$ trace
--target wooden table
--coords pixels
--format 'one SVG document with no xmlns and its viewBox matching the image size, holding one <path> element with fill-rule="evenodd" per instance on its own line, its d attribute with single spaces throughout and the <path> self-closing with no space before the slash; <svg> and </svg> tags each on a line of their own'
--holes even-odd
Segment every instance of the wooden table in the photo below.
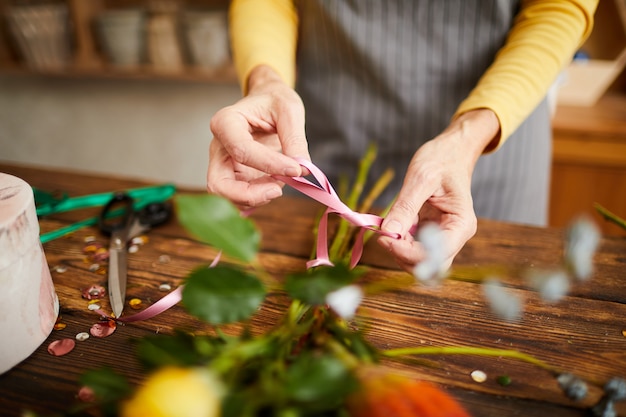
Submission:
<svg viewBox="0 0 626 417">
<path fill-rule="evenodd" d="M 526 299 L 522 321 L 511 323 L 498 320 L 485 304 L 480 284 L 449 279 L 439 288 L 415 287 L 366 299 L 360 311 L 369 326 L 368 337 L 377 347 L 442 346 L 457 345 L 517 349 L 588 379 L 604 381 L 613 376 L 626 376 L 626 238 L 608 237 L 602 240 L 592 280 L 574 286 L 565 300 L 552 304 L 543 303 L 519 276 L 506 277 L 506 282 Z M 171 332 L 174 327 L 210 330 L 177 306 L 152 319 L 119 327 L 114 334 L 106 338 L 91 338 L 81 343 L 67 356 L 55 357 L 47 353 L 48 343 L 88 330 L 95 321 L 94 313 L 87 309 L 87 301 L 81 297 L 81 289 L 95 283 L 105 284 L 106 276 L 90 271 L 83 252 L 85 237 L 91 235 L 106 243 L 94 228 L 85 228 L 68 237 L 46 243 L 44 247 L 60 302 L 62 322 L 68 327 L 53 332 L 31 357 L 0 377 L 0 415 L 18 416 L 24 408 L 47 414 L 63 410 L 74 401 L 79 386 L 77 379 L 85 370 L 106 365 L 126 375 L 136 383 L 143 372 L 133 355 L 130 339 L 150 334 Z M 593 386 L 587 400 L 577 404 L 564 397 L 553 378 L 547 372 L 526 363 L 509 359 L 468 356 L 428 356 L 431 365 L 389 362 L 388 366 L 443 385 L 476 416 L 584 416 L 584 409 L 597 401 L 602 392 Z M 150 232 L 150 241 L 129 256 L 129 284 L 127 298 L 138 297 L 146 304 L 165 295 L 157 288 L 164 282 L 176 287 L 192 268 L 213 259 L 216 251 L 190 239 L 175 220 Z M 557 264 L 562 251 L 562 230 L 537 228 L 480 220 L 478 233 L 466 246 L 455 261 L 455 268 L 501 264 L 538 267 Z M 263 234 L 261 263 L 270 272 L 280 276 L 304 269 L 312 247 L 314 219 L 321 206 L 307 199 L 284 197 L 254 212 L 253 217 Z M 73 196 L 124 189 L 145 185 L 139 181 L 5 164 L 0 163 L 0 171 L 15 175 L 44 190 L 62 190 Z M 374 241 L 369 243 L 361 263 L 368 266 L 368 273 L 397 278 L 403 274 Z M 287 300 L 279 295 L 271 295 L 253 320 L 253 331 L 260 332 L 277 321 Z M 95 213 L 84 210 L 40 219 L 42 233 Z M 487 382 L 477 383 L 470 378 L 470 373 L 477 369 L 488 373 Z M 509 375 L 513 383 L 507 386 L 500 386 L 496 380 L 499 375 Z M 10 343 L 10 335 L 2 335 L 2 343 Z M 619 407 L 619 415 L 626 416 L 623 402 Z M 170 260 L 164 264 L 158 259 L 167 254 Z M 66 266 L 66 272 L 57 271 L 57 266 Z"/>
</svg>

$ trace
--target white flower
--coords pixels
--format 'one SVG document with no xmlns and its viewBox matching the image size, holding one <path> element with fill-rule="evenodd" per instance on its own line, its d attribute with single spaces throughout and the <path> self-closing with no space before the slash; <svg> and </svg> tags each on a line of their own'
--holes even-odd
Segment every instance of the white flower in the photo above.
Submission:
<svg viewBox="0 0 626 417">
<path fill-rule="evenodd" d="M 498 316 L 508 321 L 512 321 L 516 320 L 521 316 L 522 308 L 522 301 L 520 297 L 508 292 L 496 278 L 490 278 L 484 281 L 483 291 L 492 311 Z"/>
<path fill-rule="evenodd" d="M 593 269 L 593 256 L 599 244 L 600 238 L 600 233 L 597 227 L 593 221 L 586 217 L 580 217 L 569 227 L 566 240 L 565 253 L 565 262 L 571 269 L 575 277 L 579 280 L 584 280 L 590 277 Z"/>
<path fill-rule="evenodd" d="M 363 298 L 363 291 L 358 285 L 349 285 L 329 293 L 326 296 L 326 302 L 330 307 L 334 311 L 341 317 L 347 320 L 351 319 L 355 314 Z"/>
<path fill-rule="evenodd" d="M 413 274 L 415 278 L 421 281 L 430 283 L 435 282 L 444 277 L 446 272 L 446 268 L 445 264 L 446 260 L 445 241 L 443 231 L 435 223 L 429 223 L 420 228 L 418 232 L 417 239 L 423 245 L 426 255 L 425 259 L 418 263 L 413 270 Z"/>
<path fill-rule="evenodd" d="M 556 302 L 565 296 L 569 290 L 570 286 L 570 281 L 566 271 L 559 269 L 560 270 L 546 271 L 538 271 L 534 270 L 530 272 L 529 277 L 530 285 L 540 294 L 541 298 L 549 302 Z"/>
</svg>

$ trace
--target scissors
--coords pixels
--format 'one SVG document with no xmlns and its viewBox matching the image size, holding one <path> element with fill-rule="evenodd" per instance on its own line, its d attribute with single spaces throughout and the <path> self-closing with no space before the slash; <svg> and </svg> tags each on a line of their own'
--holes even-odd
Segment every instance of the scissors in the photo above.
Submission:
<svg viewBox="0 0 626 417">
<path fill-rule="evenodd" d="M 93 194 L 75 197 L 69 197 L 65 194 L 59 196 L 33 187 L 37 210 L 38 217 L 59 213 L 93 207 L 102 207 L 110 201 L 116 193 L 112 192 Z M 172 184 L 161 184 L 163 185 L 152 186 L 130 189 L 123 191 L 135 200 L 135 207 L 139 208 L 151 203 L 164 201 L 173 196 L 177 188 Z M 94 216 L 79 221 L 49 232 L 41 234 L 40 239 L 42 244 L 50 241 L 66 235 L 87 226 L 97 225 L 99 221 L 99 216 Z"/>
<path fill-rule="evenodd" d="M 111 306 L 115 317 L 120 317 L 124 307 L 127 279 L 127 244 L 133 238 L 155 226 L 166 222 L 172 214 L 172 207 L 170 202 L 154 202 L 146 205 L 139 210 L 135 210 L 134 200 L 129 194 L 121 192 L 114 194 L 110 201 L 103 207 L 98 219 L 98 224 L 101 231 L 110 236 L 109 255 L 108 290 Z"/>
</svg>

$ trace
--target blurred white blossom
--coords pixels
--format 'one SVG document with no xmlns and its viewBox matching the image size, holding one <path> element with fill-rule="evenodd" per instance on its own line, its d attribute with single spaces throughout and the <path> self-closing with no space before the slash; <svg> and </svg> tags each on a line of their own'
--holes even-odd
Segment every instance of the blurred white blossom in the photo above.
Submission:
<svg viewBox="0 0 626 417">
<path fill-rule="evenodd" d="M 540 295 L 543 300 L 550 302 L 555 302 L 561 299 L 568 293 L 570 286 L 570 280 L 567 272 L 561 269 L 555 270 L 531 270 L 528 275 L 528 279 L 531 285 Z"/>
<path fill-rule="evenodd" d="M 356 285 L 349 285 L 329 293 L 326 296 L 326 302 L 330 307 L 334 311 L 341 317 L 347 320 L 353 318 L 364 296 L 362 289 Z"/>
<path fill-rule="evenodd" d="M 445 264 L 446 260 L 445 240 L 443 231 L 435 223 L 429 223 L 420 228 L 418 232 L 417 239 L 423 246 L 426 254 L 424 260 L 417 264 L 413 270 L 413 274 L 415 278 L 425 283 L 429 283 L 438 282 L 441 278 L 445 277 L 446 272 L 446 268 Z"/>
<path fill-rule="evenodd" d="M 600 233 L 594 222 L 590 219 L 583 216 L 574 221 L 568 229 L 565 244 L 565 261 L 567 265 L 578 280 L 584 280 L 590 277 L 593 270 L 593 257 L 600 241 Z"/>
<path fill-rule="evenodd" d="M 523 302 L 520 297 L 506 290 L 497 278 L 489 278 L 484 281 L 483 290 L 486 299 L 492 311 L 498 316 L 505 320 L 512 321 L 519 319 L 521 315 Z"/>
</svg>

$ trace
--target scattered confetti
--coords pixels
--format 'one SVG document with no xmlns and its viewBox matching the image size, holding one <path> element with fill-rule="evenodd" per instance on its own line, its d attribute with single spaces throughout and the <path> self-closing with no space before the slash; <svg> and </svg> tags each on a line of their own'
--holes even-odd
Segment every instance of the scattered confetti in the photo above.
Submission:
<svg viewBox="0 0 626 417">
<path fill-rule="evenodd" d="M 626 329 L 621 331 L 622 335 L 622 336 L 626 337 Z"/>
<path fill-rule="evenodd" d="M 95 284 L 85 289 L 82 292 L 82 297 L 88 300 L 100 299 L 100 298 L 104 297 L 106 291 L 104 287 L 100 285 Z"/>
<path fill-rule="evenodd" d="M 93 254 L 98 250 L 102 248 L 102 244 L 98 242 L 92 241 L 83 247 L 83 253 L 88 254 Z"/>
<path fill-rule="evenodd" d="M 91 311 L 95 311 L 100 309 L 101 308 L 99 304 L 97 304 L 93 303 L 95 304 L 90 304 L 88 305 L 88 309 Z"/>
<path fill-rule="evenodd" d="M 497 378 L 497 382 L 502 386 L 507 386 L 511 384 L 511 378 L 507 375 L 502 375 Z"/>
<path fill-rule="evenodd" d="M 84 386 L 79 389 L 77 396 L 80 401 L 89 403 L 90 402 L 94 402 L 96 398 L 94 392 L 90 387 Z"/>
<path fill-rule="evenodd" d="M 133 309 L 139 309 L 141 308 L 142 300 L 138 298 L 131 298 L 133 299 L 129 300 L 129 306 Z"/>
<path fill-rule="evenodd" d="M 130 253 L 134 253 L 138 252 L 139 248 L 139 246 L 137 245 L 131 245 L 130 247 L 129 245 L 128 252 Z"/>
<path fill-rule="evenodd" d="M 169 263 L 171 260 L 170 256 L 166 255 L 160 255 L 158 260 L 160 261 L 158 262 L 162 264 Z"/>
<path fill-rule="evenodd" d="M 143 245 L 147 243 L 148 243 L 149 239 L 148 236 L 144 235 L 142 235 L 140 236 L 135 237 L 131 240 L 131 244 L 138 245 Z"/>
<path fill-rule="evenodd" d="M 89 266 L 89 270 L 92 272 L 96 272 L 100 269 L 100 265 L 97 263 L 93 263 Z"/>
<path fill-rule="evenodd" d="M 53 267 L 53 271 L 57 272 L 58 273 L 65 273 L 67 271 L 67 267 L 62 265 L 58 265 Z"/>
<path fill-rule="evenodd" d="M 470 375 L 472 379 L 476 382 L 481 383 L 485 382 L 487 379 L 487 377 L 486 373 L 480 370 L 473 370 Z"/>
<path fill-rule="evenodd" d="M 80 341 L 84 341 L 88 339 L 89 337 L 89 333 L 85 332 L 80 332 L 75 336 L 76 340 Z"/>
<path fill-rule="evenodd" d="M 107 248 L 98 248 L 93 255 L 93 259 L 97 262 L 101 262 L 109 259 L 109 252 Z"/>
<path fill-rule="evenodd" d="M 61 330 L 65 329 L 67 325 L 64 323 L 58 322 L 53 326 L 54 330 Z"/>
<path fill-rule="evenodd" d="M 61 356 L 66 354 L 70 352 L 74 349 L 75 345 L 74 339 L 67 338 L 65 339 L 57 340 L 50 343 L 47 349 L 50 354 L 54 356 Z"/>
<path fill-rule="evenodd" d="M 160 285 L 159 288 L 160 291 L 170 291 L 171 289 L 172 288 L 170 284 L 164 283 Z M 625 330 L 623 333 L 626 332 Z"/>
<path fill-rule="evenodd" d="M 96 237 L 92 235 L 91 235 L 84 237 L 84 242 L 89 243 L 94 242 L 96 241 Z"/>
<path fill-rule="evenodd" d="M 97 323 L 92 326 L 90 330 L 90 333 L 92 336 L 101 338 L 106 337 L 112 334 L 116 329 L 116 325 L 115 321 L 111 320 L 107 320 L 106 322 Z"/>
</svg>

